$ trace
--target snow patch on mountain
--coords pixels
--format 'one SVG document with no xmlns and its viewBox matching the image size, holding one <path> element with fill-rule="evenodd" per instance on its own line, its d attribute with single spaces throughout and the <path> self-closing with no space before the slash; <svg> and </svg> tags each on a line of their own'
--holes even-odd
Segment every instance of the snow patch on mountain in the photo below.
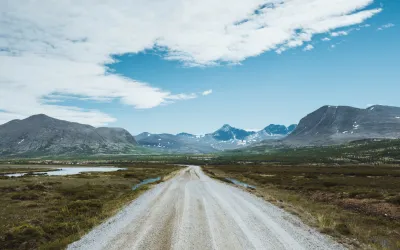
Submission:
<svg viewBox="0 0 400 250">
<path fill-rule="evenodd" d="M 291 133 L 295 129 L 296 125 L 291 125 L 287 127 L 283 125 L 278 125 L 272 124 L 261 130 L 257 131 L 252 131 L 233 127 L 225 123 L 221 128 L 212 133 L 201 135 L 195 135 L 187 133 L 180 133 L 175 135 L 169 134 L 157 134 L 143 133 L 135 137 L 139 144 L 146 147 L 162 149 L 169 152 L 201 153 L 208 153 L 216 151 L 229 150 L 248 146 L 265 140 L 280 139 Z"/>
</svg>

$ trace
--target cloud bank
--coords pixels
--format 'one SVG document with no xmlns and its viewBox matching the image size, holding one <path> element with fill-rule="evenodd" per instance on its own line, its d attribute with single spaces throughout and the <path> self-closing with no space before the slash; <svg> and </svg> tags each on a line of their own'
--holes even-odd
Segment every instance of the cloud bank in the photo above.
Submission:
<svg viewBox="0 0 400 250">
<path fill-rule="evenodd" d="M 197 94 L 173 93 L 148 84 L 130 79 L 108 72 L 105 65 L 113 62 L 113 55 L 142 52 L 148 49 L 160 49 L 165 51 L 165 60 L 178 60 L 189 66 L 210 66 L 222 63 L 238 63 L 247 58 L 272 50 L 282 52 L 290 48 L 298 47 L 311 40 L 314 35 L 361 23 L 382 10 L 368 8 L 372 0 L 233 0 L 205 0 L 201 1 L 189 0 L 154 0 L 84 0 L 80 1 L 68 0 L 36 0 L 0 1 L 0 122 L 37 113 L 44 113 L 58 118 L 96 125 L 101 125 L 116 121 L 113 117 L 100 111 L 65 105 L 64 101 L 75 98 L 86 101 L 106 102 L 115 101 L 140 109 L 151 108 L 176 101 L 196 98 Z"/>
</svg>

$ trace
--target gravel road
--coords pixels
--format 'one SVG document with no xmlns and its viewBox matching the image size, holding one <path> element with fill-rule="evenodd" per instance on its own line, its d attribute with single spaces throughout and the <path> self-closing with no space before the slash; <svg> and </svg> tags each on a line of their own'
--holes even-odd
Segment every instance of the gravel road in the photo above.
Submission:
<svg viewBox="0 0 400 250">
<path fill-rule="evenodd" d="M 183 249 L 197 249 L 201 250 L 212 249 L 319 249 L 344 249 L 342 246 L 300 222 L 300 220 L 275 206 L 242 190 L 214 180 L 205 175 L 198 166 L 189 166 L 173 178 L 148 191 L 134 201 L 115 216 L 97 227 L 80 240 L 69 245 L 68 249 Z"/>
</svg>

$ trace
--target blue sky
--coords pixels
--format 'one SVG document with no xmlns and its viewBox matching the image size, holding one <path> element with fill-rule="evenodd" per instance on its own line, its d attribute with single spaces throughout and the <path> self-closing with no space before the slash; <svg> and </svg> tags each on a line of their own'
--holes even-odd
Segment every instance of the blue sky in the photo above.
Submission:
<svg viewBox="0 0 400 250">
<path fill-rule="evenodd" d="M 5 101 L 0 102 L 0 121 L 22 118 L 35 113 L 46 113 L 55 117 L 99 126 L 103 125 L 124 127 L 134 134 L 146 131 L 154 133 L 177 133 L 183 131 L 198 134 L 212 132 L 226 123 L 245 129 L 261 129 L 271 123 L 286 124 L 297 123 L 302 117 L 323 105 L 346 105 L 364 108 L 372 104 L 400 106 L 399 92 L 400 66 L 400 1 L 388 0 L 384 1 L 350 0 L 363 7 L 356 8 L 349 6 L 342 21 L 332 18 L 322 6 L 319 11 L 327 21 L 322 24 L 314 20 L 305 22 L 310 27 L 301 31 L 296 27 L 286 39 L 287 26 L 273 29 L 256 39 L 250 39 L 255 30 L 268 26 L 274 27 L 273 10 L 265 14 L 266 20 L 257 17 L 245 23 L 240 34 L 241 42 L 230 41 L 224 44 L 225 39 L 236 39 L 235 32 L 226 37 L 216 33 L 208 37 L 213 25 L 193 24 L 185 18 L 182 27 L 190 24 L 194 27 L 189 30 L 167 26 L 170 33 L 178 32 L 171 37 L 152 27 L 137 33 L 129 34 L 118 25 L 110 26 L 106 33 L 99 27 L 100 32 L 86 35 L 87 30 L 76 31 L 77 27 L 73 27 L 60 34 L 47 23 L 52 17 L 42 18 L 32 14 L 29 25 L 15 21 L 12 15 L 6 20 L 0 20 L 0 25 L 12 21 L 16 28 L 3 31 L 8 40 L 0 39 L 0 63 L 9 67 L 0 72 L 0 87 L 4 94 Z M 27 32 L 22 36 L 16 36 L 15 30 L 29 27 L 35 25 L 46 31 L 40 38 L 46 37 L 39 45 L 26 38 L 34 35 Z M 7 96 L 14 91 L 19 100 L 26 100 L 23 106 L 6 104 Z M 228 20 L 247 20 L 246 15 L 234 12 Z M 205 6 L 202 15 L 210 15 L 208 20 L 220 21 Z M 353 14 L 371 10 L 378 10 L 360 17 Z M 192 10 L 186 8 L 184 13 L 178 16 L 190 17 Z M 252 25 L 264 22 L 263 26 L 255 29 Z M 145 37 L 151 28 L 155 31 L 149 35 L 149 42 Z M 344 26 L 343 20 L 355 19 Z M 80 21 L 96 18 L 88 19 L 85 12 Z M 213 91 L 207 95 L 201 94 L 208 89 Z M 146 17 L 139 19 L 147 26 Z M 71 42 L 70 48 L 65 46 L 65 41 Z M 301 20 L 308 16 L 305 9 Z M 12 6 L 22 12 L 21 6 Z M 191 33 L 194 28 L 198 28 L 198 32 Z M 254 1 L 252 8 L 260 3 Z M 67 21 L 55 19 L 62 24 Z M 291 20 L 289 16 L 281 22 Z M 107 20 L 103 26 L 113 22 Z M 76 34 L 85 34 L 84 38 Z M 33 68 L 40 64 L 40 69 Z M 99 14 L 104 15 L 102 8 Z M 42 72 L 43 66 L 48 69 Z M 141 43 L 135 44 L 141 38 Z"/>
<path fill-rule="evenodd" d="M 116 105 L 110 112 L 115 113 L 120 126 L 124 126 L 133 132 L 147 131 L 176 133 L 180 131 L 186 131 L 194 133 L 204 133 L 212 131 L 227 123 L 241 128 L 252 129 L 261 129 L 271 123 L 286 124 L 297 123 L 302 117 L 323 105 L 347 105 L 363 108 L 371 104 L 380 104 L 400 106 L 400 70 L 400 33 L 399 26 L 380 31 L 376 29 L 385 23 L 399 23 L 400 2 L 387 1 L 385 11 L 365 23 L 372 25 L 345 36 L 337 37 L 328 42 L 320 41 L 325 35 L 321 35 L 313 39 L 314 49 L 310 51 L 304 51 L 300 47 L 281 54 L 270 52 L 243 61 L 241 65 L 195 68 L 184 67 L 180 62 L 164 60 L 153 50 L 133 55 L 118 56 L 119 63 L 109 65 L 116 73 L 139 80 L 176 92 L 198 92 L 204 89 L 212 89 L 213 93 L 208 96 L 147 110 L 133 110 L 129 107 L 120 107 Z M 145 125 L 137 124 L 144 121 Z"/>
</svg>

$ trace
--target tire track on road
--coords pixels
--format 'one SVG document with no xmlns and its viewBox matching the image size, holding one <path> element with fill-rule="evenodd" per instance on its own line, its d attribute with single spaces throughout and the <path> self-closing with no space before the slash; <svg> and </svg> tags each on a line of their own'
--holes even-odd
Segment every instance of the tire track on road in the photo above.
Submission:
<svg viewBox="0 0 400 250">
<path fill-rule="evenodd" d="M 277 207 L 249 193 L 221 182 L 216 181 L 205 175 L 198 166 L 189 166 L 176 176 L 148 191 L 121 211 L 115 216 L 97 227 L 86 235 L 80 240 L 68 246 L 68 249 L 112 250 L 117 249 L 171 249 L 182 250 L 191 249 L 195 250 L 222 249 L 236 250 L 245 249 L 309 249 L 313 250 L 322 249 L 345 249 L 336 242 L 305 225 L 301 221 Z"/>
</svg>

